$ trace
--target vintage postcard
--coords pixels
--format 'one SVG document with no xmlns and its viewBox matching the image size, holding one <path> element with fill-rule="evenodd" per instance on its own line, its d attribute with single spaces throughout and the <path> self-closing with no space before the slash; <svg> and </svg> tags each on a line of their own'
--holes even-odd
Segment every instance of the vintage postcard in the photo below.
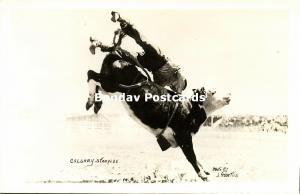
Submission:
<svg viewBox="0 0 300 194">
<path fill-rule="evenodd" d="M 289 126 L 288 66 L 294 62 L 291 56 L 295 20 L 289 7 L 281 4 L 203 3 L 194 1 L 158 2 L 91 2 L 75 1 L 53 2 L 49 1 L 41 2 L 0 1 L 1 33 L 1 67 L 3 71 L 1 77 L 1 125 L 0 192 L 89 192 L 114 193 L 296 193 L 299 188 L 299 169 L 296 152 L 292 148 L 295 144 L 295 128 Z"/>
</svg>

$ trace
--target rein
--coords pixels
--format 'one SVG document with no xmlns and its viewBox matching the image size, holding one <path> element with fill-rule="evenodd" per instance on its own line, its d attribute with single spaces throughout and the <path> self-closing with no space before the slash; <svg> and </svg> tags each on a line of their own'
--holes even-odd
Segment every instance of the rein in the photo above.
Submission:
<svg viewBox="0 0 300 194">
<path fill-rule="evenodd" d="M 123 89 L 135 89 L 142 86 L 144 84 L 148 82 L 148 80 L 145 80 L 136 84 L 126 85 L 122 84 L 118 84 L 119 87 Z"/>
</svg>

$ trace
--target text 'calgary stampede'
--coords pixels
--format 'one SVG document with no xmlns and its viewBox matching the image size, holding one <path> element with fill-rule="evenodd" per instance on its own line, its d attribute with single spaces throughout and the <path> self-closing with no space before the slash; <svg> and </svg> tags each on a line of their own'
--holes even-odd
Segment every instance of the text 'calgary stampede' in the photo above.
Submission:
<svg viewBox="0 0 300 194">
<path fill-rule="evenodd" d="M 119 160 L 115 159 L 107 159 L 103 157 L 99 158 L 83 158 L 85 159 L 81 158 L 82 159 L 78 158 L 71 158 L 69 162 L 72 164 L 87 164 L 89 166 L 93 166 L 94 162 L 96 164 L 104 164 L 108 165 L 111 164 L 115 164 L 119 163 Z"/>
</svg>

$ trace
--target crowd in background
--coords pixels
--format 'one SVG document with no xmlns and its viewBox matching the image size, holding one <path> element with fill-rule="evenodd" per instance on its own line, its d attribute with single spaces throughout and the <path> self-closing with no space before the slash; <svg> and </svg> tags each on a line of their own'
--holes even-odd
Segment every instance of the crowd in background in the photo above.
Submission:
<svg viewBox="0 0 300 194">
<path fill-rule="evenodd" d="M 287 115 L 267 116 L 261 116 L 247 115 L 235 116 L 227 117 L 215 115 L 216 116 L 209 117 L 205 123 L 204 125 L 207 126 L 211 126 L 215 124 L 213 123 L 219 122 L 217 127 L 234 128 L 244 128 L 242 127 L 254 129 L 262 131 L 270 132 L 274 131 L 275 132 L 281 132 L 286 133 L 288 128 L 288 119 Z"/>
</svg>

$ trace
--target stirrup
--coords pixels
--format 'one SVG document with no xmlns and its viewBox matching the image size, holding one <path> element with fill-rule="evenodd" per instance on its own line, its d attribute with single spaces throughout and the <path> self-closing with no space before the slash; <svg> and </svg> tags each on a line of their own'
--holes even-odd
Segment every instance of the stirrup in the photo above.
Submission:
<svg viewBox="0 0 300 194">
<path fill-rule="evenodd" d="M 157 137 L 157 141 L 162 151 L 164 151 L 171 147 L 171 145 L 163 135 L 158 135 Z"/>
</svg>

